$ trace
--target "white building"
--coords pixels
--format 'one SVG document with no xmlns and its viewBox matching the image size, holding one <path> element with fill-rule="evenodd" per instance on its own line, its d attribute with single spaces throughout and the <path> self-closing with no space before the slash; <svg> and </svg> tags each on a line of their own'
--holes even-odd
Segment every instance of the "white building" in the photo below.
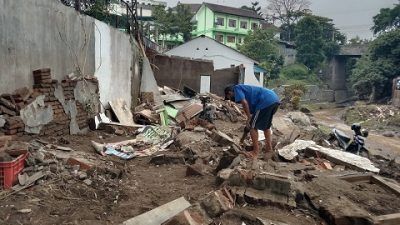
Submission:
<svg viewBox="0 0 400 225">
<path fill-rule="evenodd" d="M 233 67 L 243 65 L 245 72 L 243 83 L 246 84 L 258 86 L 263 86 L 263 81 L 264 75 L 266 71 L 258 66 L 259 63 L 236 50 L 216 41 L 210 37 L 201 36 L 194 39 L 168 51 L 164 54 L 171 56 L 175 56 L 186 57 L 196 59 L 212 60 L 214 64 L 214 68 L 215 70 Z"/>
</svg>

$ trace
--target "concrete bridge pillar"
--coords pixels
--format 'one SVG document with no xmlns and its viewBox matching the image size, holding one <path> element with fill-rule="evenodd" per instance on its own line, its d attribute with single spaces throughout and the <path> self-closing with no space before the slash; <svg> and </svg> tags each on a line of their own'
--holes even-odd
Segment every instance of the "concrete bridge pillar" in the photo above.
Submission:
<svg viewBox="0 0 400 225">
<path fill-rule="evenodd" d="M 348 97 L 347 83 L 346 70 L 346 57 L 342 56 L 334 56 L 331 62 L 332 73 L 331 82 L 331 87 L 335 92 L 335 100 L 336 102 L 340 102 L 346 100 Z"/>
</svg>

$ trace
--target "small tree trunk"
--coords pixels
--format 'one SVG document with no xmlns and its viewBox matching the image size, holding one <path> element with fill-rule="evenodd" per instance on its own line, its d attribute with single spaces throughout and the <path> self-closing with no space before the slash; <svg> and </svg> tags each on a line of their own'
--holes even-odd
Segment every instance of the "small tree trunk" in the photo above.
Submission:
<svg viewBox="0 0 400 225">
<path fill-rule="evenodd" d="M 377 93 L 375 85 L 374 87 L 373 85 L 372 90 L 369 101 L 371 103 L 376 102 L 377 98 Z"/>
<path fill-rule="evenodd" d="M 74 6 L 77 11 L 80 11 L 81 7 L 81 0 L 75 0 L 75 2 Z"/>
</svg>

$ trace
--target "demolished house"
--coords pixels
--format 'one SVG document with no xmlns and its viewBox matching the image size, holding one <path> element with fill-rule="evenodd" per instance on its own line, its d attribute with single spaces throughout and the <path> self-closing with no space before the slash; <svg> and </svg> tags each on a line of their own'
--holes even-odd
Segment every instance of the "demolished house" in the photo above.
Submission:
<svg viewBox="0 0 400 225">
<path fill-rule="evenodd" d="M 244 144 L 240 144 L 246 118 L 241 106 L 212 93 L 201 93 L 184 82 L 181 89 L 158 84 L 155 70 L 144 52 L 139 40 L 124 46 L 128 36 L 95 20 L 101 35 L 94 37 L 120 37 L 124 40 L 117 49 L 125 49 L 130 56 L 128 61 L 116 62 L 107 53 L 110 46 L 107 38 L 95 42 L 100 51 L 93 55 L 93 64 L 100 67 L 90 75 L 84 75 L 78 72 L 61 75 L 52 66 L 37 68 L 30 72 L 21 87 L 1 89 L 0 110 L 0 224 L 86 224 L 167 225 L 186 224 L 196 225 L 211 224 L 257 225 L 286 224 L 292 225 L 324 224 L 333 225 L 384 224 L 391 225 L 400 223 L 400 191 L 398 170 L 383 168 L 371 159 L 343 151 L 328 143 L 312 117 L 301 112 L 291 112 L 284 109 L 279 110 L 273 122 L 273 144 L 276 150 L 272 159 L 247 159 L 244 154 L 251 146 L 249 137 L 245 136 Z M 56 5 L 52 1 L 39 0 L 47 10 L 55 7 L 77 16 L 73 9 Z M 396 167 L 396 161 L 390 161 L 391 168 Z M 263 145 L 263 138 L 260 134 L 260 144 Z"/>
</svg>

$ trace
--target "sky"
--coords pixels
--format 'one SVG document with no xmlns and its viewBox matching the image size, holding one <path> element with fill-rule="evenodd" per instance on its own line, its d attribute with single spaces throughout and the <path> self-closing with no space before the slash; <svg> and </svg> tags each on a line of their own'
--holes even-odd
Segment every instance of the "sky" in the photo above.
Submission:
<svg viewBox="0 0 400 225">
<path fill-rule="evenodd" d="M 311 0 L 311 7 L 310 7 L 314 14 L 326 17 L 331 18 L 339 29 L 350 39 L 358 36 L 363 39 L 370 39 L 374 37 L 370 29 L 373 24 L 372 17 L 379 13 L 380 8 L 391 7 L 396 3 L 399 3 L 400 0 Z M 235 7 L 239 7 L 243 5 L 250 5 L 252 0 L 206 0 L 206 2 L 230 6 Z M 180 0 L 181 3 L 201 3 L 205 0 Z M 173 6 L 177 4 L 178 0 L 161 0 L 167 2 L 169 6 Z M 267 0 L 258 0 L 263 7 L 267 7 Z"/>
</svg>

